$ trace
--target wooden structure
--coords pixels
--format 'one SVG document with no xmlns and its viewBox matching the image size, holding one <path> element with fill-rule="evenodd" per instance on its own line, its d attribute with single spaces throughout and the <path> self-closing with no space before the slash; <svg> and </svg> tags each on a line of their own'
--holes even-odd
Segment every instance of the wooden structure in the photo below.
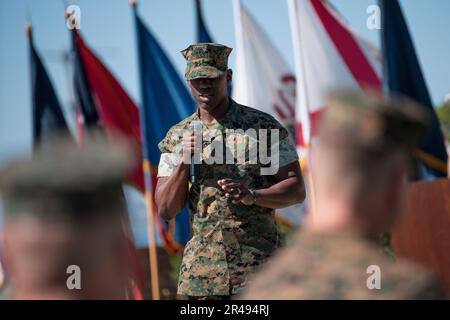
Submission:
<svg viewBox="0 0 450 320">
<path fill-rule="evenodd" d="M 408 184 L 407 208 L 401 217 L 392 233 L 392 242 L 393 248 L 397 255 L 405 257 L 426 267 L 433 271 L 450 293 L 450 179 L 440 179 L 430 182 L 419 182 Z"/>
</svg>

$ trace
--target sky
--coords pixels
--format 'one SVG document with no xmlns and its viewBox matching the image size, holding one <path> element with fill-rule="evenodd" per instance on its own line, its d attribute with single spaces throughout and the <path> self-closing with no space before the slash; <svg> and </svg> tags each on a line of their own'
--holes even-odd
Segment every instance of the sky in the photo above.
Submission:
<svg viewBox="0 0 450 320">
<path fill-rule="evenodd" d="M 74 121 L 71 107 L 70 72 L 62 56 L 70 49 L 69 32 L 65 24 L 64 11 L 71 0 L 0 0 L 0 166 L 18 154 L 28 154 L 31 150 L 31 111 L 29 53 L 24 30 L 25 23 L 30 19 L 33 25 L 35 44 L 49 73 L 69 125 L 73 127 Z M 131 8 L 128 0 L 79 0 L 75 2 L 81 8 L 81 33 L 87 43 L 99 56 L 138 105 L 140 100 L 135 32 Z M 448 40 L 450 1 L 436 0 L 400 0 L 434 102 L 439 105 L 450 91 L 450 44 Z M 182 76 L 186 62 L 179 52 L 195 41 L 194 0 L 138 0 L 138 9 L 141 16 L 158 40 Z M 242 3 L 260 24 L 293 70 L 294 66 L 287 4 L 286 0 L 241 0 Z M 203 11 L 207 26 L 214 40 L 230 47 L 235 47 L 234 23 L 231 0 L 203 0 Z M 379 46 L 379 30 L 369 30 L 366 26 L 367 15 L 366 10 L 369 5 L 376 4 L 377 0 L 331 0 L 353 29 L 376 45 Z M 145 243 L 145 211 L 132 216 L 134 228 L 138 242 Z M 133 195 L 129 206 L 143 208 L 142 199 Z M 230 55 L 230 67 L 234 68 L 235 54 Z M 126 190 L 127 194 L 136 191 Z"/>
<path fill-rule="evenodd" d="M 70 48 L 69 35 L 65 22 L 64 11 L 71 0 L 0 0 L 0 164 L 18 153 L 28 153 L 31 149 L 31 107 L 28 47 L 24 32 L 24 25 L 29 18 L 33 22 L 35 45 L 42 56 L 55 88 L 69 124 L 73 126 L 73 112 L 70 107 L 71 95 L 67 67 L 62 58 L 63 54 Z M 81 8 L 81 32 L 87 43 L 100 57 L 136 102 L 140 103 L 134 23 L 129 0 L 79 0 L 75 3 Z M 402 5 L 434 103 L 439 105 L 450 91 L 450 44 L 448 40 L 450 1 L 434 0 L 402 0 Z M 160 42 L 182 76 L 185 61 L 179 52 L 195 41 L 194 0 L 138 0 L 138 8 L 141 16 Z M 292 69 L 294 64 L 287 6 L 286 0 L 240 0 L 263 27 Z M 203 0 L 203 11 L 207 26 L 215 41 L 235 48 L 234 24 L 231 0 Z M 377 0 L 331 0 L 332 4 L 340 11 L 352 28 L 375 44 L 379 46 L 379 31 L 366 29 L 367 14 L 366 10 L 369 5 L 376 4 Z M 234 66 L 235 55 L 231 53 L 230 66 Z"/>
<path fill-rule="evenodd" d="M 31 107 L 28 47 L 23 26 L 29 18 L 33 24 L 35 44 L 43 59 L 55 87 L 69 124 L 73 126 L 73 112 L 70 107 L 71 96 L 69 71 L 62 55 L 70 49 L 69 34 L 65 23 L 64 10 L 73 1 L 65 0 L 0 0 L 0 164 L 20 153 L 28 153 L 31 149 Z M 79 0 L 74 2 L 81 8 L 81 32 L 89 46 L 96 52 L 125 88 L 132 98 L 139 104 L 140 100 L 137 67 L 136 40 L 131 8 L 128 0 Z M 450 19 L 446 16 L 450 10 L 450 1 L 434 0 L 402 0 L 401 4 L 411 32 L 434 103 L 439 105 L 450 91 L 450 82 L 448 78 L 450 71 L 450 44 L 447 33 L 450 28 Z M 146 24 L 156 36 L 181 75 L 184 69 L 184 60 L 179 52 L 195 41 L 194 0 L 138 0 L 138 9 Z M 289 65 L 294 66 L 287 4 L 286 0 L 240 0 L 260 23 Z M 231 47 L 235 46 L 232 0 L 203 0 L 203 11 L 207 26 L 215 40 Z M 376 0 L 331 0 L 332 4 L 340 11 L 352 28 L 375 44 L 379 46 L 379 31 L 366 29 L 367 14 L 366 10 L 369 5 L 376 4 Z M 235 55 L 231 53 L 230 66 L 234 66 Z"/>
</svg>

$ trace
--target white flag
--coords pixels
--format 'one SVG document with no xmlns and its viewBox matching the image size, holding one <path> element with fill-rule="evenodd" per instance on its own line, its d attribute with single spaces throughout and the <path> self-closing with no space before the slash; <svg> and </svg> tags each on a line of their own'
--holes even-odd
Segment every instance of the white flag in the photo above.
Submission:
<svg viewBox="0 0 450 320">
<path fill-rule="evenodd" d="M 343 88 L 363 89 L 369 87 L 376 90 L 381 90 L 380 76 L 381 72 L 381 62 L 377 56 L 378 52 L 366 41 L 352 32 L 335 10 L 324 0 L 288 0 L 295 62 L 296 75 L 298 80 L 297 85 L 296 118 L 297 122 L 297 141 L 300 146 L 307 146 L 315 132 L 316 122 L 321 110 L 324 106 L 325 97 L 332 90 Z"/>
<path fill-rule="evenodd" d="M 241 4 L 239 0 L 233 0 L 236 41 L 236 61 L 235 76 L 233 82 L 233 99 L 239 103 L 258 109 L 272 115 L 285 127 L 290 131 L 291 138 L 295 141 L 294 129 L 295 125 L 295 98 L 296 82 L 293 72 L 260 26 Z M 304 205 L 296 205 L 281 210 L 277 210 L 277 214 L 284 218 L 293 225 L 299 225 L 303 222 Z"/>
<path fill-rule="evenodd" d="M 234 10 L 236 42 L 236 74 L 233 81 L 233 99 L 242 104 L 253 107 L 272 115 L 286 127 L 295 126 L 295 95 L 296 83 L 293 71 L 289 67 L 281 55 L 271 42 L 267 35 L 256 21 L 241 4 L 239 0 L 233 0 Z"/>
</svg>

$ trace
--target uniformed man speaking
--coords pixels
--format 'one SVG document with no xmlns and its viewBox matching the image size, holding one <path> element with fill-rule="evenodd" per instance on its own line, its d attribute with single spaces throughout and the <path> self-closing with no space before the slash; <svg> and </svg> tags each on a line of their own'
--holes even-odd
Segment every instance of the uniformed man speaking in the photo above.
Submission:
<svg viewBox="0 0 450 320">
<path fill-rule="evenodd" d="M 272 116 L 252 108 L 238 104 L 228 96 L 227 87 L 232 81 L 232 72 L 227 65 L 228 57 L 232 49 L 218 44 L 195 44 L 182 51 L 187 63 L 185 76 L 198 107 L 198 111 L 171 128 L 159 146 L 161 152 L 156 193 L 156 201 L 161 217 L 171 220 L 188 203 L 192 227 L 191 238 L 185 248 L 179 279 L 178 294 L 187 296 L 191 299 L 226 299 L 242 291 L 247 284 L 249 275 L 274 252 L 279 242 L 273 209 L 286 207 L 304 201 L 305 190 L 295 147 L 290 143 L 287 131 Z M 199 150 L 201 161 L 195 182 L 190 179 L 190 155 Z M 192 123 L 202 121 L 202 141 L 200 147 L 192 129 Z"/>
</svg>

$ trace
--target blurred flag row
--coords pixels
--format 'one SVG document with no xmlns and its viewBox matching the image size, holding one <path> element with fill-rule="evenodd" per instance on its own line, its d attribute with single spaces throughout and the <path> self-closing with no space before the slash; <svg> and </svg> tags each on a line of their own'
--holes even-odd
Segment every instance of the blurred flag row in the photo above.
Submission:
<svg viewBox="0 0 450 320">
<path fill-rule="evenodd" d="M 291 138 L 297 145 L 302 156 L 313 142 L 320 113 L 325 106 L 325 96 L 331 90 L 344 87 L 363 91 L 372 90 L 389 95 L 406 95 L 418 101 L 432 114 L 433 124 L 420 146 L 411 156 L 417 164 L 416 175 L 411 179 L 432 179 L 446 175 L 447 156 L 444 143 L 408 29 L 397 0 L 380 0 L 383 27 L 381 32 L 383 48 L 379 50 L 355 33 L 344 21 L 341 15 L 325 0 L 287 0 L 295 66 L 292 70 L 260 24 L 245 7 L 241 0 L 233 0 L 236 62 L 232 96 L 237 102 L 259 109 L 274 116 L 291 132 Z M 142 105 L 138 108 L 117 80 L 88 45 L 77 30 L 72 30 L 74 75 L 73 81 L 76 98 L 77 126 L 77 141 L 92 138 L 93 132 L 111 137 L 116 130 L 134 140 L 136 156 L 141 160 L 126 181 L 142 193 L 154 193 L 159 155 L 157 145 L 171 126 L 193 113 L 196 106 L 181 77 L 175 69 L 160 43 L 145 24 L 137 9 L 133 6 L 139 66 L 139 77 Z M 35 145 L 42 143 L 51 132 L 69 131 L 49 77 L 35 48 L 30 31 L 29 39 L 33 101 L 33 132 Z M 170 223 L 159 220 L 156 207 L 154 211 L 157 230 L 167 251 L 178 252 L 189 239 L 190 225 L 186 208 Z M 212 42 L 201 7 L 200 0 L 194 0 L 197 36 L 194 42 Z M 279 212 L 289 223 L 301 224 L 301 207 L 293 207 Z"/>
</svg>

